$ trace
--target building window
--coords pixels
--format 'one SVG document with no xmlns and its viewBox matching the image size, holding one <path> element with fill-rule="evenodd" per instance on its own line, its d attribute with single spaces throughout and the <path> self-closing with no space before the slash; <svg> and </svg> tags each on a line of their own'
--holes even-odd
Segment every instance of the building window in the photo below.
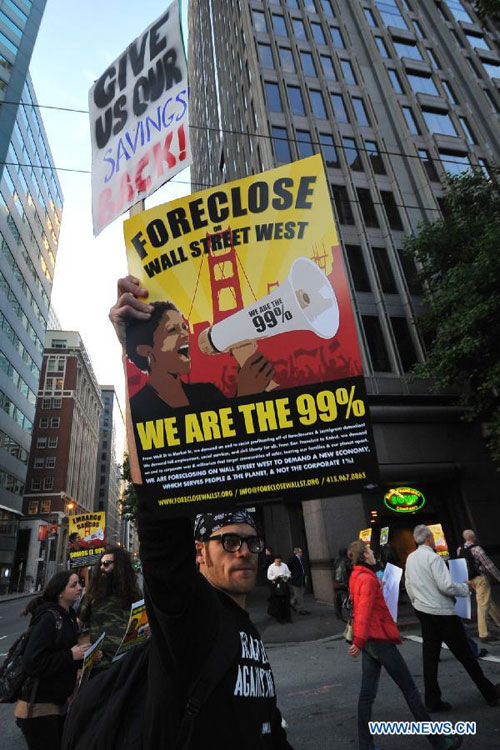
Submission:
<svg viewBox="0 0 500 750">
<path fill-rule="evenodd" d="M 334 111 L 335 118 L 338 122 L 345 123 L 349 122 L 342 95 L 338 94 L 330 93 L 331 100 Z"/>
<path fill-rule="evenodd" d="M 388 68 L 387 71 L 393 87 L 394 91 L 399 94 L 403 94 L 403 91 L 399 77 L 396 71 L 393 69 Z"/>
<path fill-rule="evenodd" d="M 379 222 L 370 192 L 369 188 L 356 188 L 358 200 L 366 227 L 379 228 Z"/>
<path fill-rule="evenodd" d="M 377 27 L 377 23 L 376 22 L 373 14 L 371 10 L 367 8 L 363 8 L 363 11 L 366 19 L 368 23 L 371 27 Z"/>
<path fill-rule="evenodd" d="M 43 489 L 46 490 L 52 490 L 53 488 L 54 482 L 54 478 L 52 477 L 45 477 L 43 481 Z"/>
<path fill-rule="evenodd" d="M 307 40 L 305 28 L 303 21 L 298 19 L 292 18 L 292 22 L 293 32 L 296 39 L 301 40 Z"/>
<path fill-rule="evenodd" d="M 425 169 L 428 177 L 430 181 L 434 182 L 438 182 L 440 181 L 432 159 L 429 154 L 427 150 L 423 149 L 418 149 L 418 154 Z"/>
<path fill-rule="evenodd" d="M 34 458 L 33 467 L 35 469 L 43 469 L 44 467 L 44 458 L 42 457 L 36 457 Z"/>
<path fill-rule="evenodd" d="M 50 398 L 43 398 L 42 401 L 41 408 L 45 410 L 51 408 L 51 403 L 52 403 Z"/>
<path fill-rule="evenodd" d="M 386 45 L 384 41 L 381 37 L 375 37 L 375 41 L 377 45 L 378 49 L 380 53 L 383 58 L 388 58 L 389 54 Z"/>
<path fill-rule="evenodd" d="M 439 111 L 426 109 L 422 108 L 422 113 L 427 127 L 430 132 L 433 133 L 451 136 L 457 136 L 458 134 L 449 114 Z"/>
<path fill-rule="evenodd" d="M 465 37 L 466 37 L 471 47 L 481 49 L 490 50 L 490 47 L 485 38 L 480 34 L 476 34 L 470 31 L 464 30 Z"/>
<path fill-rule="evenodd" d="M 436 69 L 439 70 L 441 66 L 440 65 L 439 59 L 436 54 L 432 49 L 426 47 L 426 51 L 429 58 L 432 66 Z"/>
<path fill-rule="evenodd" d="M 332 38 L 334 47 L 344 49 L 345 47 L 344 41 L 341 32 L 339 28 L 330 25 L 330 31 Z"/>
<path fill-rule="evenodd" d="M 325 15 L 332 17 L 336 17 L 335 16 L 331 3 L 331 0 L 320 0 Z"/>
<path fill-rule="evenodd" d="M 355 75 L 354 70 L 350 61 L 342 58 L 340 62 L 345 82 L 349 84 L 356 85 L 358 83 Z"/>
<path fill-rule="evenodd" d="M 375 0 L 375 2 L 381 17 L 384 23 L 387 27 L 394 27 L 396 28 L 409 29 L 400 11 L 395 2 L 382 2 L 378 0 Z"/>
<path fill-rule="evenodd" d="M 390 372 L 391 368 L 386 346 L 381 327 L 380 322 L 377 316 L 369 315 L 363 315 L 362 319 L 365 336 L 367 342 L 373 370 L 375 372 Z"/>
<path fill-rule="evenodd" d="M 56 457 L 54 456 L 47 456 L 45 460 L 45 468 L 54 468 L 56 464 Z"/>
<path fill-rule="evenodd" d="M 62 398 L 54 398 L 53 401 L 53 408 L 56 409 L 62 408 Z"/>
<path fill-rule="evenodd" d="M 439 92 L 431 76 L 427 76 L 423 74 L 412 72 L 407 72 L 407 77 L 413 92 L 416 93 L 422 93 L 435 96 L 439 96 Z"/>
<path fill-rule="evenodd" d="M 350 168 L 354 171 L 364 171 L 362 161 L 356 145 L 356 142 L 354 138 L 347 137 L 343 137 L 344 153 L 347 162 Z"/>
<path fill-rule="evenodd" d="M 68 348 L 67 347 L 67 340 L 65 339 L 52 339 L 51 346 L 51 348 L 60 349 Z"/>
<path fill-rule="evenodd" d="M 268 109 L 272 112 L 282 112 L 283 110 L 281 98 L 278 84 L 276 83 L 266 81 L 264 84 L 266 94 L 266 98 Z"/>
<path fill-rule="evenodd" d="M 311 136 L 310 132 L 306 131 L 296 130 L 297 140 L 297 147 L 298 153 L 300 158 L 305 158 L 313 155 L 314 152 L 311 140 Z"/>
<path fill-rule="evenodd" d="M 355 290 L 359 292 L 367 293 L 371 292 L 371 287 L 362 249 L 359 245 L 346 245 L 346 251 Z"/>
<path fill-rule="evenodd" d="M 480 60 L 483 66 L 488 75 L 492 78 L 500 79 L 500 63 L 491 63 L 484 60 Z"/>
<path fill-rule="evenodd" d="M 337 76 L 336 76 L 332 61 L 330 57 L 326 55 L 320 55 L 320 59 L 324 75 L 327 80 L 337 80 Z"/>
<path fill-rule="evenodd" d="M 303 0 L 306 11 L 307 11 L 311 13 L 317 13 L 317 9 L 314 0 Z"/>
<path fill-rule="evenodd" d="M 285 21 L 282 15 L 274 14 L 272 15 L 273 27 L 276 35 L 281 36 L 288 36 Z"/>
<path fill-rule="evenodd" d="M 274 63 L 271 49 L 271 45 L 260 43 L 259 41 L 258 45 L 259 59 L 262 66 L 266 68 L 274 68 Z"/>
<path fill-rule="evenodd" d="M 425 39 L 425 35 L 423 30 L 421 26 L 418 21 L 413 20 L 412 22 L 415 29 L 415 31 L 417 35 L 420 39 Z"/>
<path fill-rule="evenodd" d="M 398 291 L 386 247 L 372 247 L 372 250 L 379 279 L 382 291 L 387 294 L 397 294 Z"/>
<path fill-rule="evenodd" d="M 266 20 L 264 12 L 256 10 L 252 10 L 252 14 L 254 27 L 257 32 L 267 32 L 267 27 Z"/>
<path fill-rule="evenodd" d="M 400 261 L 410 294 L 419 296 L 423 294 L 422 284 L 418 278 L 418 271 L 414 259 L 410 257 L 401 249 L 398 252 Z"/>
<path fill-rule="evenodd" d="M 293 57 L 292 51 L 289 49 L 280 47 L 279 52 L 281 67 L 283 72 L 289 72 L 294 73 L 296 72 L 296 68 Z"/>
<path fill-rule="evenodd" d="M 370 161 L 373 170 L 375 174 L 386 174 L 382 156 L 379 151 L 377 143 L 374 141 L 369 140 L 365 140 L 365 147 L 367 151 L 367 155 Z"/>
<path fill-rule="evenodd" d="M 419 60 L 423 60 L 422 54 L 419 49 L 415 43 L 406 42 L 395 40 L 394 39 L 393 43 L 397 53 L 400 58 L 407 58 Z"/>
<path fill-rule="evenodd" d="M 459 103 L 452 88 L 449 83 L 445 80 L 441 80 L 441 83 L 448 99 L 451 103 L 455 104 Z"/>
<path fill-rule="evenodd" d="M 44 437 L 38 437 L 37 439 L 36 448 L 39 449 L 43 449 L 47 447 L 47 438 L 46 436 Z"/>
<path fill-rule="evenodd" d="M 321 91 L 314 90 L 310 89 L 309 94 L 311 105 L 312 110 L 315 117 L 319 119 L 327 119 L 324 101 Z"/>
<path fill-rule="evenodd" d="M 48 447 L 51 448 L 56 448 L 58 444 L 58 437 L 50 436 L 48 439 Z"/>
<path fill-rule="evenodd" d="M 474 21 L 469 14 L 465 9 L 460 0 L 446 0 L 446 3 L 455 20 L 460 21 L 464 21 L 469 23 L 473 23 Z"/>
<path fill-rule="evenodd" d="M 352 103 L 355 113 L 356 118 L 359 125 L 364 126 L 370 126 L 370 122 L 363 99 L 356 97 L 352 97 Z"/>
<path fill-rule="evenodd" d="M 473 132 L 468 122 L 465 117 L 459 116 L 459 120 L 466 137 L 467 141 L 470 145 L 476 145 L 477 141 Z"/>
<path fill-rule="evenodd" d="M 340 165 L 334 143 L 333 136 L 329 134 L 319 134 L 321 152 L 323 156 L 324 161 L 327 168 L 339 168 Z"/>
<path fill-rule="evenodd" d="M 419 131 L 418 125 L 415 119 L 412 111 L 410 107 L 404 106 L 403 105 L 402 110 L 408 127 L 411 134 L 417 135 L 420 134 L 420 129 Z"/>
<path fill-rule="evenodd" d="M 38 501 L 30 501 L 29 503 L 28 510 L 28 514 L 30 515 L 34 515 L 38 513 L 39 504 Z"/>
<path fill-rule="evenodd" d="M 489 167 L 487 160 L 483 158 L 478 158 L 478 161 L 480 165 L 484 175 L 488 180 L 491 177 Z"/>
<path fill-rule="evenodd" d="M 50 421 L 50 427 L 56 429 L 60 427 L 60 418 L 58 417 L 52 417 Z"/>
<path fill-rule="evenodd" d="M 37 491 L 41 489 L 42 484 L 42 480 L 38 478 L 39 479 L 32 479 L 31 485 L 31 489 L 35 491 Z"/>
<path fill-rule="evenodd" d="M 314 39 L 317 44 L 324 45 L 326 44 L 326 40 L 321 24 L 317 23 L 311 22 L 311 27 Z"/>
<path fill-rule="evenodd" d="M 467 171 L 471 168 L 471 163 L 468 155 L 450 151 L 439 150 L 439 152 L 441 161 L 444 169 L 449 173 L 453 175 L 460 175 Z"/>
<path fill-rule="evenodd" d="M 47 429 L 49 425 L 49 421 L 48 417 L 44 417 L 39 419 L 39 425 L 40 429 Z"/>
<path fill-rule="evenodd" d="M 293 115 L 301 116 L 305 116 L 305 112 L 303 100 L 300 88 L 295 86 L 287 85 L 287 91 L 290 110 Z"/>
<path fill-rule="evenodd" d="M 401 362 L 404 372 L 408 372 L 411 368 L 418 360 L 415 349 L 406 318 L 400 317 L 390 317 L 391 323 Z"/>
<path fill-rule="evenodd" d="M 346 186 L 340 185 L 332 185 L 332 190 L 340 224 L 349 225 L 354 225 L 355 223 L 354 217 L 352 211 Z"/>
<path fill-rule="evenodd" d="M 273 143 L 273 145 L 276 161 L 282 163 L 287 163 L 291 161 L 291 155 L 287 132 L 286 128 L 274 126 L 271 128 Z"/>
<path fill-rule="evenodd" d="M 390 191 L 381 190 L 380 193 L 390 227 L 395 230 L 403 230 L 403 225 L 399 211 L 395 201 L 393 193 Z"/>
<path fill-rule="evenodd" d="M 311 53 L 305 51 L 299 50 L 301 61 L 302 66 L 305 76 L 316 77 L 317 73 L 314 63 L 313 57 Z"/>
</svg>

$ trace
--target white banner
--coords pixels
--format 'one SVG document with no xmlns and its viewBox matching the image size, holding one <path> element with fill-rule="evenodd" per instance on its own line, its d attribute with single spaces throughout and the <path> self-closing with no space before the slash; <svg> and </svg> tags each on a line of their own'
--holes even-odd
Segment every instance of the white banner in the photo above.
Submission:
<svg viewBox="0 0 500 750">
<path fill-rule="evenodd" d="M 454 583 L 465 583 L 468 579 L 468 573 L 466 560 L 462 557 L 457 559 L 451 559 L 448 561 L 451 578 Z M 469 593 L 466 597 L 457 597 L 455 605 L 456 612 L 459 617 L 467 619 L 471 619 L 471 598 Z"/>
<path fill-rule="evenodd" d="M 402 574 L 402 570 L 400 567 L 387 563 L 384 572 L 383 579 L 384 583 L 383 592 L 387 606 L 395 622 L 397 621 L 399 594 L 399 590 Z"/>
<path fill-rule="evenodd" d="M 147 197 L 192 162 L 188 123 L 188 89 L 187 66 L 182 38 L 179 8 L 179 0 L 174 0 L 163 15 L 145 30 L 107 69 L 89 91 L 89 104 L 92 150 L 92 206 L 94 233 L 95 237 L 109 224 L 138 201 Z"/>
</svg>

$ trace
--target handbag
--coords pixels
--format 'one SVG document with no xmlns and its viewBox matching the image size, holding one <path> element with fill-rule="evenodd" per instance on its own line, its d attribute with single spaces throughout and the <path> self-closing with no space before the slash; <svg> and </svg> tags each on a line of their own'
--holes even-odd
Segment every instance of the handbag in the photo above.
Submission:
<svg viewBox="0 0 500 750">
<path fill-rule="evenodd" d="M 351 620 L 347 622 L 345 629 L 343 633 L 343 636 L 347 643 L 352 644 L 353 640 L 353 624 L 352 620 Z"/>
<path fill-rule="evenodd" d="M 344 607 L 347 614 L 346 626 L 343 632 L 343 636 L 347 643 L 352 644 L 353 642 L 353 621 L 354 617 L 352 600 L 350 594 L 343 604 L 343 609 Z"/>
</svg>

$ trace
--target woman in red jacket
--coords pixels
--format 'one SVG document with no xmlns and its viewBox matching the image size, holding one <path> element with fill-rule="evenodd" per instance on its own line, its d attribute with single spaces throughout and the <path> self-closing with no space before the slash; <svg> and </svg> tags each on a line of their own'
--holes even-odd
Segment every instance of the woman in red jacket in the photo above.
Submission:
<svg viewBox="0 0 500 750">
<path fill-rule="evenodd" d="M 401 643 L 400 633 L 386 605 L 381 586 L 373 569 L 376 563 L 372 549 L 364 542 L 359 540 L 351 543 L 347 554 L 354 567 L 349 582 L 350 595 L 353 606 L 353 641 L 348 653 L 355 658 L 362 652 L 362 680 L 358 706 L 358 729 L 360 750 L 376 750 L 368 724 L 371 719 L 372 706 L 376 697 L 382 665 L 386 669 L 390 676 L 401 690 L 416 721 L 431 721 L 430 717 L 422 701 L 420 694 L 404 660 L 396 646 Z M 431 747 L 450 750 L 461 745 L 462 739 L 458 737 L 449 738 L 438 735 L 427 735 Z"/>
</svg>

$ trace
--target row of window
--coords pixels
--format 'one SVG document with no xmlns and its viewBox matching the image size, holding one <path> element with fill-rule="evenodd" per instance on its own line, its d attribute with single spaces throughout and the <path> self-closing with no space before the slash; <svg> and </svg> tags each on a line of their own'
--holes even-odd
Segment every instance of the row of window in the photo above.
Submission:
<svg viewBox="0 0 500 750">
<path fill-rule="evenodd" d="M 35 376 L 38 379 L 40 375 L 40 370 L 38 366 L 31 356 L 3 313 L 0 310 L 0 329 L 6 336 L 30 370 Z"/>
<path fill-rule="evenodd" d="M 297 51 L 303 72 L 305 76 L 317 78 L 318 76 L 317 64 L 312 53 L 299 48 Z M 279 68 L 284 72 L 293 73 L 297 73 L 297 68 L 293 53 L 291 48 L 278 46 L 279 64 Z M 340 77 L 335 69 L 332 57 L 328 54 L 319 54 L 319 58 L 322 76 L 327 80 L 338 81 Z M 263 68 L 275 69 L 275 64 L 271 45 L 269 44 L 258 42 L 258 51 L 260 63 Z M 339 58 L 339 65 L 342 77 L 345 82 L 352 85 L 358 85 L 358 79 L 350 60 Z"/>
<path fill-rule="evenodd" d="M 33 424 L 28 418 L 11 400 L 4 392 L 0 390 L 0 408 L 6 413 L 23 429 L 30 433 L 32 432 Z"/>
<path fill-rule="evenodd" d="M 331 0 L 302 0 L 303 9 L 307 12 L 314 13 L 318 13 L 318 9 L 321 8 L 328 17 L 335 17 L 334 11 L 332 5 Z M 301 8 L 298 0 L 284 0 L 284 4 L 287 8 L 300 10 Z M 269 5 L 280 5 L 280 0 L 269 0 Z"/>
<path fill-rule="evenodd" d="M 9 285 L 2 272 L 0 270 L 0 288 L 4 293 L 10 305 L 10 308 L 20 320 L 23 326 L 37 350 L 41 353 L 43 352 L 43 345 L 35 330 L 31 324 L 17 297 Z M 40 310 L 29 289 L 25 281 L 23 287 L 26 287 L 27 297 L 35 311 L 40 322 L 45 326 L 45 319 L 41 315 Z"/>
<path fill-rule="evenodd" d="M 378 316 L 374 315 L 362 315 L 362 322 L 373 372 L 391 372 L 392 368 L 384 335 Z M 403 371 L 407 373 L 418 360 L 414 344 L 406 318 L 402 317 L 390 316 L 389 321 Z"/>
<path fill-rule="evenodd" d="M 24 493 L 24 488 L 25 486 L 23 481 L 0 469 L 0 488 L 4 489 L 13 493 L 14 494 L 22 496 Z"/>
<path fill-rule="evenodd" d="M 39 420 L 39 429 L 58 429 L 60 426 L 60 417 L 41 417 Z"/>
<path fill-rule="evenodd" d="M 39 513 L 49 513 L 51 506 L 51 500 L 39 502 L 30 500 L 28 507 L 28 515 L 35 515 Z M 40 478 L 32 479 L 31 486 L 31 490 L 37 491 L 42 490 L 52 490 L 54 486 L 54 477 L 46 477 L 42 479 Z"/>
<path fill-rule="evenodd" d="M 0 449 L 7 453 L 26 465 L 28 461 L 29 452 L 18 443 L 9 435 L 2 430 L 0 430 Z"/>
<path fill-rule="evenodd" d="M 50 468 L 49 469 L 55 468 L 56 462 L 56 456 L 49 456 L 45 457 L 34 457 L 33 468 L 36 469 Z"/>
<path fill-rule="evenodd" d="M 43 391 L 62 391 L 64 386 L 64 379 L 60 378 L 47 377 L 46 376 Z"/>
<path fill-rule="evenodd" d="M 346 244 L 346 251 L 354 288 L 357 292 L 368 293 L 373 292 L 361 245 Z M 372 246 L 371 251 L 382 292 L 386 294 L 399 294 L 394 273 L 386 247 L 376 247 Z M 414 261 L 399 249 L 398 256 L 410 293 L 416 295 L 421 295 L 423 290 L 417 275 L 417 271 Z"/>
<path fill-rule="evenodd" d="M 272 20 L 273 30 L 276 35 L 303 41 L 308 41 L 307 29 L 310 28 L 309 36 L 309 40 L 313 44 L 326 45 L 330 40 L 335 48 L 345 48 L 345 44 L 343 36 L 339 28 L 335 26 L 328 26 L 328 32 L 325 31 L 325 26 L 318 22 L 310 21 L 308 25 L 304 20 L 290 16 L 288 29 L 284 15 L 272 13 Z M 267 32 L 269 31 L 264 11 L 252 10 L 253 24 L 256 32 Z"/>
<path fill-rule="evenodd" d="M 41 402 L 41 409 L 43 410 L 54 409 L 58 409 L 62 408 L 62 398 L 57 397 L 55 398 L 43 398 Z"/>
<path fill-rule="evenodd" d="M 355 225 L 355 219 L 351 206 L 351 202 L 359 205 L 365 225 L 372 228 L 380 228 L 379 220 L 375 205 L 383 206 L 390 228 L 397 231 L 402 231 L 404 228 L 400 213 L 392 192 L 387 190 L 379 190 L 381 201 L 376 203 L 372 200 L 370 189 L 358 187 L 356 189 L 357 200 L 350 200 L 346 185 L 332 185 L 332 189 L 335 205 L 340 223 L 346 225 Z"/>
<path fill-rule="evenodd" d="M 0 370 L 4 372 L 21 394 L 27 399 L 29 403 L 34 404 L 36 403 L 36 394 L 30 389 L 28 385 L 18 372 L 4 353 L 0 349 Z"/>
<path fill-rule="evenodd" d="M 38 436 L 37 439 L 36 448 L 39 449 L 52 448 L 56 448 L 58 444 L 58 436 Z"/>
<path fill-rule="evenodd" d="M 300 87 L 290 84 L 285 84 L 289 107 L 292 115 L 306 117 L 303 94 Z M 279 84 L 275 82 L 265 81 L 264 86 L 268 109 L 272 112 L 284 112 Z M 333 119 L 340 123 L 349 123 L 350 119 L 343 95 L 339 93 L 329 92 L 331 104 L 333 109 Z M 314 118 L 325 120 L 329 119 L 325 105 L 323 94 L 320 90 L 308 89 L 310 105 Z M 350 101 L 355 121 L 361 126 L 368 127 L 372 124 L 362 97 L 351 96 Z"/>
<path fill-rule="evenodd" d="M 48 373 L 53 372 L 64 372 L 66 359 L 64 357 L 60 357 L 50 356 L 48 358 L 46 370 Z"/>
<path fill-rule="evenodd" d="M 24 277 L 11 250 L 2 233 L 0 231 L 0 249 L 13 271 L 16 278 L 23 287 L 25 283 Z M 35 267 L 22 241 L 22 255 L 29 270 L 34 280 L 38 291 L 43 301 L 47 308 L 49 307 L 49 298 L 38 275 Z M 44 323 L 45 328 L 47 324 L 46 319 L 42 316 Z M 30 298 L 33 309 L 35 309 L 32 303 Z M 38 306 L 38 310 L 41 316 L 41 314 Z"/>
</svg>

